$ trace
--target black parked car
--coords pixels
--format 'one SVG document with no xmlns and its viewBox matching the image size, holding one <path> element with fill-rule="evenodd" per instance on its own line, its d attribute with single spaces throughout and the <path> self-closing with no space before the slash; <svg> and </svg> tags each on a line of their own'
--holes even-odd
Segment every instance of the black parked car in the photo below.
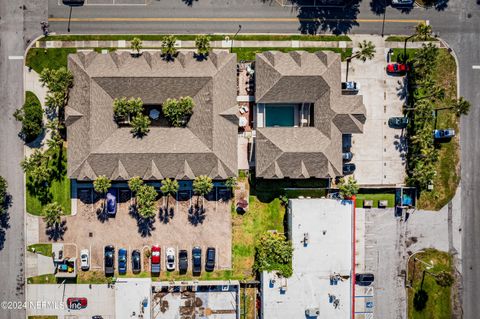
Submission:
<svg viewBox="0 0 480 319">
<path fill-rule="evenodd" d="M 133 250 L 132 253 L 131 257 L 132 259 L 132 271 L 133 273 L 137 273 L 141 272 L 141 258 L 140 251 L 138 250 Z"/>
<path fill-rule="evenodd" d="M 215 266 L 216 252 L 215 248 L 211 247 L 208 247 L 207 250 L 206 257 L 205 270 L 208 272 L 210 272 L 214 270 Z"/>
<path fill-rule="evenodd" d="M 188 266 L 188 255 L 187 250 L 180 250 L 179 252 L 178 265 L 180 274 L 184 274 L 187 272 Z"/>
<path fill-rule="evenodd" d="M 367 273 L 363 274 L 356 274 L 355 279 L 357 285 L 363 286 L 367 286 L 371 285 L 374 281 L 374 275 L 370 273 Z"/>
<path fill-rule="evenodd" d="M 197 246 L 192 249 L 192 271 L 194 275 L 199 275 L 201 272 L 201 248 Z"/>
<path fill-rule="evenodd" d="M 113 276 L 114 274 L 114 270 L 115 250 L 114 246 L 110 245 L 104 247 L 104 267 L 105 275 L 108 276 Z"/>
<path fill-rule="evenodd" d="M 356 168 L 355 164 L 351 163 L 346 163 L 344 164 L 343 165 L 343 173 L 344 175 L 348 175 L 353 174 Z"/>
<path fill-rule="evenodd" d="M 389 127 L 396 129 L 402 129 L 406 128 L 409 122 L 409 121 L 408 117 L 391 117 L 390 119 L 389 117 L 388 123 Z"/>
</svg>

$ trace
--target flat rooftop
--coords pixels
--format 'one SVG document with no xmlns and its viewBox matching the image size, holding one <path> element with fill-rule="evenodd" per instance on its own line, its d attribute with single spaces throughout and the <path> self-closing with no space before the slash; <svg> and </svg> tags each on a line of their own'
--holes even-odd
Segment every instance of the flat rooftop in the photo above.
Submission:
<svg viewBox="0 0 480 319">
<path fill-rule="evenodd" d="M 239 318 L 239 285 L 238 281 L 225 282 L 221 281 L 210 281 L 208 282 L 180 282 L 174 283 L 166 282 L 154 283 L 154 288 L 152 305 L 153 309 L 153 318 L 172 319 L 191 319 L 198 318 L 221 319 L 235 319 Z"/>
<path fill-rule="evenodd" d="M 351 318 L 352 283 L 351 278 L 352 271 L 353 233 L 353 205 L 351 201 L 344 201 L 329 199 L 291 199 L 289 203 L 289 235 L 294 248 L 293 255 L 293 276 L 287 279 L 278 277 L 275 272 L 262 272 L 262 310 L 264 318 L 305 318 L 305 311 L 310 308 L 319 308 L 319 318 Z M 306 236 L 308 243 L 304 244 Z"/>
<path fill-rule="evenodd" d="M 126 317 L 131 318 L 137 318 L 150 319 L 150 309 L 151 305 L 150 302 L 151 282 L 151 278 L 118 278 L 115 284 L 115 312 L 118 316 L 121 314 Z"/>
</svg>

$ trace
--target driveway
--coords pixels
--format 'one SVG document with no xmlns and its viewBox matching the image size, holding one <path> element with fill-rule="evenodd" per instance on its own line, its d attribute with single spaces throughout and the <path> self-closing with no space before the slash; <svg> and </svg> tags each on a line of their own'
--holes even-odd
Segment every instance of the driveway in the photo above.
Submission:
<svg viewBox="0 0 480 319">
<path fill-rule="evenodd" d="M 231 269 L 231 227 L 230 200 L 215 200 L 215 194 L 204 200 L 205 213 L 196 213 L 189 208 L 196 203 L 197 197 L 192 197 L 189 192 L 179 194 L 178 201 L 170 196 L 169 207 L 170 214 L 164 214 L 160 207 L 166 207 L 166 197 L 160 197 L 157 201 L 157 214 L 152 223 L 144 223 L 130 215 L 129 210 L 131 203 L 130 192 L 126 189 L 120 190 L 118 210 L 115 217 L 104 219 L 99 217 L 96 212 L 103 200 L 94 194 L 92 189 L 85 190 L 79 190 L 79 198 L 76 216 L 66 216 L 65 231 L 56 235 L 60 236 L 57 242 L 74 243 L 77 247 L 77 252 L 87 247 L 91 253 L 91 269 L 103 270 L 103 248 L 107 245 L 114 245 L 116 249 L 125 248 L 130 252 L 135 249 L 141 250 L 154 244 L 160 245 L 164 254 L 166 247 L 173 247 L 177 250 L 186 249 L 190 253 L 193 246 L 200 246 L 205 253 L 207 247 L 215 247 L 217 251 L 217 269 Z M 52 240 L 47 233 L 44 223 L 40 221 L 39 236 L 40 242 L 47 242 Z M 164 259 L 162 255 L 162 269 L 164 269 Z"/>
<path fill-rule="evenodd" d="M 365 186 L 392 186 L 404 183 L 405 174 L 403 141 L 402 130 L 396 130 L 388 127 L 388 118 L 395 116 L 402 116 L 402 108 L 403 102 L 401 97 L 398 93 L 403 85 L 403 77 L 388 76 L 385 71 L 386 63 L 385 41 L 379 36 L 351 36 L 354 43 L 354 49 L 362 40 L 372 41 L 376 48 L 376 53 L 373 59 L 365 62 L 355 59 L 350 64 L 348 81 L 355 81 L 361 85 L 359 94 L 363 96 L 363 100 L 367 111 L 365 124 L 363 134 L 353 134 L 351 151 L 354 155 L 352 162 L 356 164 L 356 170 L 354 175 L 360 185 Z M 342 74 L 345 74 L 346 63 L 342 63 Z M 341 81 L 345 81 L 344 75 Z"/>
<path fill-rule="evenodd" d="M 364 272 L 372 272 L 375 276 L 373 287 L 374 313 L 376 318 L 389 319 L 406 318 L 406 292 L 404 282 L 406 265 L 409 255 L 425 248 L 433 248 L 452 253 L 455 257 L 455 263 L 458 270 L 460 270 L 461 258 L 461 237 L 462 231 L 461 218 L 460 189 L 458 189 L 450 207 L 446 206 L 437 212 L 425 211 L 416 211 L 409 215 L 408 219 L 395 217 L 393 209 L 357 209 L 357 249 L 357 273 Z M 357 287 L 357 295 L 362 290 Z"/>
</svg>

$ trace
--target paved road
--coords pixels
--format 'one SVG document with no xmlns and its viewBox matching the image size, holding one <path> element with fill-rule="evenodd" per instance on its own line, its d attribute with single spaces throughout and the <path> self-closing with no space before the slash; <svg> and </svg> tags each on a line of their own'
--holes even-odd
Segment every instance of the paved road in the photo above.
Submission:
<svg viewBox="0 0 480 319">
<path fill-rule="evenodd" d="M 15 57 L 22 57 L 25 49 L 26 40 L 32 36 L 40 21 L 40 16 L 46 17 L 46 1 L 24 1 L 0 1 L 0 81 L 1 85 L 0 106 L 0 174 L 7 179 L 9 186 L 9 192 L 12 197 L 12 205 L 9 210 L 9 219 L 0 232 L 0 271 L 1 275 L 0 284 L 0 301 L 23 301 L 25 297 L 24 292 L 24 202 L 23 177 L 19 164 L 23 156 L 23 144 L 17 136 L 20 127 L 12 115 L 15 109 L 23 103 L 23 60 Z M 10 311 L 1 309 L 0 318 L 25 318 L 25 311 L 15 310 Z"/>
</svg>

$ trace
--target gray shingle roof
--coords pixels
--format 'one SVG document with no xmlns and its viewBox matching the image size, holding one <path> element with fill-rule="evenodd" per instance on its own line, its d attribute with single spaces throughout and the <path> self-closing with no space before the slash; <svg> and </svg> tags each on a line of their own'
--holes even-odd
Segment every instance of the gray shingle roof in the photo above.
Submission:
<svg viewBox="0 0 480 319">
<path fill-rule="evenodd" d="M 266 178 L 308 178 L 313 177 L 322 178 L 339 176 L 342 172 L 342 134 L 362 133 L 366 110 L 361 96 L 341 95 L 341 64 L 340 55 L 332 52 L 322 51 L 311 53 L 300 51 L 285 53 L 270 51 L 256 55 L 255 70 L 256 89 L 255 94 L 257 103 L 313 103 L 313 127 L 296 127 L 292 128 L 278 127 L 265 127 L 257 128 L 256 147 L 256 176 Z"/>
<path fill-rule="evenodd" d="M 66 122 L 69 141 L 68 162 L 68 173 L 70 177 L 82 180 L 91 180 L 100 175 L 105 175 L 114 180 L 125 180 L 133 176 L 139 176 L 151 180 L 166 178 L 192 179 L 199 175 L 208 175 L 214 178 L 223 179 L 237 174 L 237 141 L 238 119 L 232 112 L 236 104 L 236 56 L 225 51 L 213 51 L 207 60 L 197 61 L 192 51 L 181 51 L 173 62 L 167 62 L 161 57 L 159 52 L 144 52 L 139 58 L 134 58 L 127 52 L 112 52 L 108 54 L 99 54 L 95 52 L 81 52 L 69 56 L 68 65 L 74 76 L 74 83 L 66 110 Z M 161 104 L 168 98 L 178 98 L 182 96 L 191 96 L 195 103 L 194 112 L 186 128 L 151 127 L 149 133 L 141 139 L 132 136 L 129 127 L 118 127 L 113 118 L 113 99 L 123 97 L 140 97 L 145 104 Z"/>
</svg>

